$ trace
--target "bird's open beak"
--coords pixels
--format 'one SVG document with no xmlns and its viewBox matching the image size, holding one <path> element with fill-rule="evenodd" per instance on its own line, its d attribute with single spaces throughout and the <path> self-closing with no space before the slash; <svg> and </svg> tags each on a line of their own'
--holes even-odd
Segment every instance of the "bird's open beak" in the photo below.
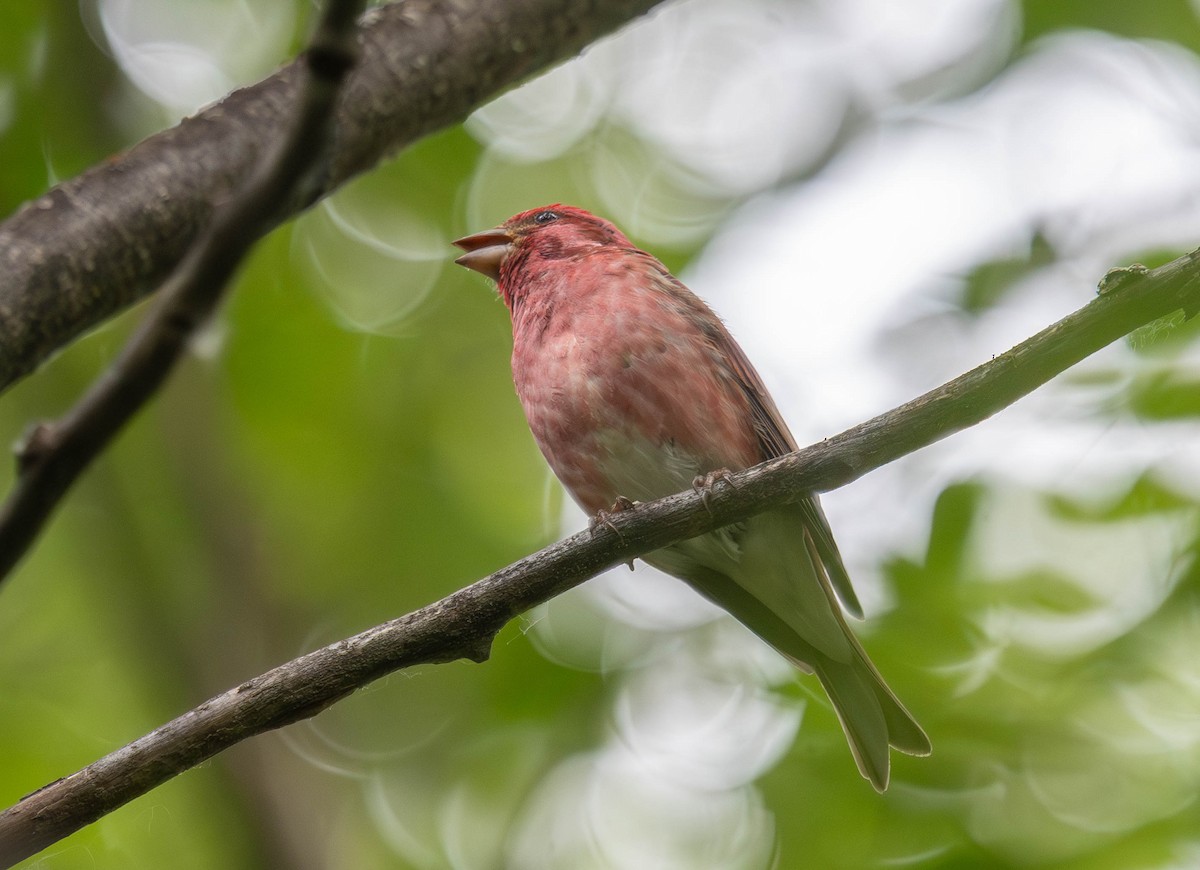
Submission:
<svg viewBox="0 0 1200 870">
<path fill-rule="evenodd" d="M 513 238 L 505 229 L 498 227 L 455 240 L 453 244 L 467 252 L 454 260 L 458 264 L 478 272 L 496 281 L 499 280 L 501 264 L 510 252 Z"/>
</svg>

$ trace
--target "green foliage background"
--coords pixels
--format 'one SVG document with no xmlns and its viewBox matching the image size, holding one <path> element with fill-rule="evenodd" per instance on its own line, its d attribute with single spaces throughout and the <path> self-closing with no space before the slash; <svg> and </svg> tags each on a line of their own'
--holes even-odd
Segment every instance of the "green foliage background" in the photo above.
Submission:
<svg viewBox="0 0 1200 870">
<path fill-rule="evenodd" d="M 256 250 L 219 321 L 165 391 L 75 489 L 37 549 L 0 593 L 0 805 L 85 765 L 222 690 L 302 652 L 429 603 L 556 538 L 560 497 L 529 437 L 508 376 L 508 317 L 478 276 L 421 260 L 423 288 L 399 265 L 391 276 L 406 314 L 373 331 L 351 327 L 303 251 L 327 229 L 320 210 L 277 232 Z M 963 478 L 943 490 L 918 542 L 881 565 L 894 605 L 871 622 L 870 652 L 935 740 L 932 759 L 895 759 L 896 788 L 881 799 L 857 777 L 832 713 L 804 682 L 757 689 L 784 706 L 805 703 L 802 727 L 781 757 L 741 793 L 771 829 L 705 831 L 702 799 L 676 825 L 643 832 L 616 826 L 587 846 L 564 847 L 545 829 L 546 867 L 1185 867 L 1200 864 L 1200 646 L 1197 642 L 1196 503 L 1148 471 L 1116 485 L 1108 504 L 1080 503 L 1055 492 L 1022 492 L 1019 511 L 1090 529 L 1137 519 L 1175 528 L 1165 559 L 1177 568 L 1157 608 L 1084 656 L 1005 648 L 969 692 L 954 667 L 977 656 L 983 614 L 1015 609 L 1061 616 L 1096 606 L 1094 595 L 1049 571 L 994 577 L 971 556 L 971 540 L 996 517 L 1007 495 L 988 479 Z M 553 660 L 532 637 L 533 616 L 505 629 L 485 666 L 457 663 L 386 678 L 315 719 L 249 742 L 109 816 L 28 863 L 41 868 L 383 867 L 524 867 L 515 830 L 532 797 L 568 759 L 589 759 L 610 736 L 620 676 Z M 3 213 L 166 123 L 94 41 L 73 4 L 4 3 L 0 15 L 0 205 Z M 469 206 L 465 200 L 484 147 L 460 127 L 430 138 L 359 181 L 338 201 L 353 209 L 401 204 L 449 239 L 473 229 L 467 212 L 485 211 L 491 221 L 550 198 L 596 204 L 577 171 L 608 128 L 555 159 L 513 168 Z M 1096 431 L 1127 416 L 1196 434 L 1196 374 L 1187 362 L 1195 328 L 1184 326 L 1144 348 L 1154 372 L 1113 372 L 1112 404 L 1092 416 Z M 135 310 L 79 341 L 1 399 L 0 439 L 12 443 L 31 421 L 60 414 L 114 355 L 141 313 Z M 1183 3 L 1028 1 L 1019 8 L 1023 43 L 1082 27 L 1200 47 L 1195 6 Z M 1005 291 L 986 284 L 1003 264 L 978 262 L 962 308 L 986 311 Z M 674 268 L 685 268 L 705 242 L 699 237 L 654 249 Z M 299 44 L 307 4 L 297 2 L 296 36 L 245 82 L 265 73 Z M 622 851 L 645 841 L 659 844 L 655 854 Z M 712 626 L 688 642 L 704 647 Z M 738 196 L 716 206 L 730 216 Z"/>
</svg>

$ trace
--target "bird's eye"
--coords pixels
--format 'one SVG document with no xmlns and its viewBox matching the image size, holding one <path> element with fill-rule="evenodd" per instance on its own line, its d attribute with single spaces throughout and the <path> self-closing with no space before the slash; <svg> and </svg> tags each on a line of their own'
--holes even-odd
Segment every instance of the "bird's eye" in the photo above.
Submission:
<svg viewBox="0 0 1200 870">
<path fill-rule="evenodd" d="M 540 225 L 544 225 L 552 222 L 556 220 L 560 217 L 558 213 L 549 210 L 540 212 L 534 216 L 534 222 Z"/>
</svg>

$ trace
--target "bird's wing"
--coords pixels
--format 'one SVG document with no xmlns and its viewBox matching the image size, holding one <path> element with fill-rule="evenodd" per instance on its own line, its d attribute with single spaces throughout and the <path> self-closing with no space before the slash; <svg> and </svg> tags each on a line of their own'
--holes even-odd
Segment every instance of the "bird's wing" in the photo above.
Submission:
<svg viewBox="0 0 1200 870">
<path fill-rule="evenodd" d="M 763 460 L 775 458 L 798 449 L 796 442 L 757 372 L 728 330 L 718 319 L 713 319 L 707 335 L 724 358 L 730 361 L 733 373 L 749 402 L 755 431 L 758 437 Z M 810 535 L 828 579 L 839 600 L 848 613 L 859 620 L 863 618 L 862 608 L 854 590 L 823 510 L 815 497 L 803 500 L 797 504 L 803 523 Z"/>
</svg>

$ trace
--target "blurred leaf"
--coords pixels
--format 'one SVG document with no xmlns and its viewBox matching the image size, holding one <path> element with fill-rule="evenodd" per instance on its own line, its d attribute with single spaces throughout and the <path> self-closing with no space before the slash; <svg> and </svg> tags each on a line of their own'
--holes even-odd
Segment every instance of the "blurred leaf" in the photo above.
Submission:
<svg viewBox="0 0 1200 870">
<path fill-rule="evenodd" d="M 1186 496 L 1168 486 L 1154 474 L 1145 474 L 1138 477 L 1125 491 L 1115 498 L 1102 501 L 1074 499 L 1062 494 L 1050 494 L 1046 496 L 1046 506 L 1057 516 L 1076 522 L 1113 522 L 1144 515 L 1195 507 L 1193 501 Z"/>
<path fill-rule="evenodd" d="M 1101 599 L 1071 580 L 1048 572 L 1032 572 L 1021 576 L 1006 578 L 994 586 L 995 593 L 1006 605 L 1028 610 L 1041 610 L 1062 614 L 1083 612 L 1102 604 Z"/>
<path fill-rule="evenodd" d="M 967 274 L 963 290 L 961 304 L 964 310 L 971 313 L 978 313 L 996 305 L 1015 287 L 1024 279 L 1038 270 L 1053 263 L 1056 257 L 1054 249 L 1048 239 L 1039 231 L 1033 235 L 1028 253 L 1024 256 L 994 260 L 978 264 Z"/>
<path fill-rule="evenodd" d="M 1126 0 L 1026 0 L 1022 5 L 1024 16 L 1024 37 L 1027 42 L 1057 30 L 1081 28 L 1093 28 L 1133 38 L 1151 38 L 1175 41 L 1194 49 L 1200 48 L 1200 34 L 1194 5 L 1184 0 L 1163 0 L 1153 3 L 1139 3 Z"/>
<path fill-rule="evenodd" d="M 981 483 L 967 482 L 947 487 L 938 497 L 933 514 L 926 553 L 926 568 L 932 573 L 950 581 L 961 579 L 968 534 L 975 519 L 978 506 L 986 488 Z"/>
<path fill-rule="evenodd" d="M 1194 379 L 1183 373 L 1159 372 L 1138 378 L 1129 389 L 1126 398 L 1129 410 L 1137 417 L 1150 420 L 1167 420 L 1200 415 L 1200 379 Z"/>
</svg>

